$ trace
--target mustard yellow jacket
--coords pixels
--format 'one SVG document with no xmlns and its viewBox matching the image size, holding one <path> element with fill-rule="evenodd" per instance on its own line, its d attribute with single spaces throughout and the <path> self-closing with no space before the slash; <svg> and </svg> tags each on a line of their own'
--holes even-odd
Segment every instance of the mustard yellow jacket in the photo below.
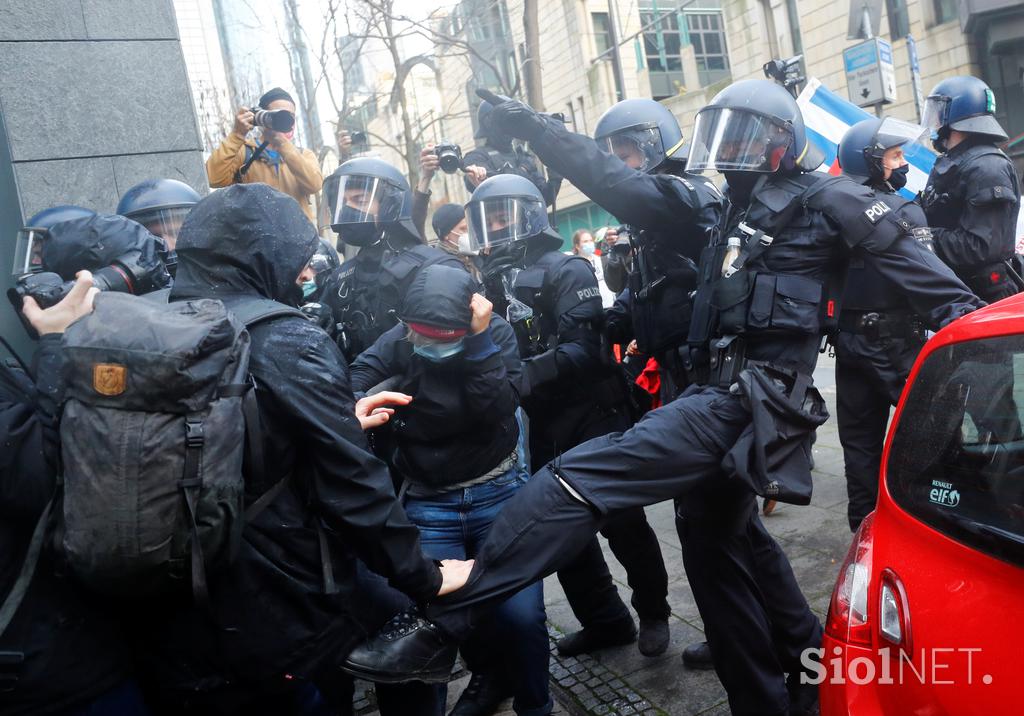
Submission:
<svg viewBox="0 0 1024 716">
<path fill-rule="evenodd" d="M 242 179 L 243 183 L 265 183 L 295 198 L 312 223 L 316 224 L 311 196 L 321 189 L 324 180 L 315 155 L 310 149 L 300 149 L 289 141 L 284 141 L 278 151 L 284 161 L 275 167 L 258 158 L 250 167 Z M 212 188 L 226 187 L 236 182 L 234 176 L 258 145 L 232 131 L 205 162 L 209 183 Z"/>
</svg>

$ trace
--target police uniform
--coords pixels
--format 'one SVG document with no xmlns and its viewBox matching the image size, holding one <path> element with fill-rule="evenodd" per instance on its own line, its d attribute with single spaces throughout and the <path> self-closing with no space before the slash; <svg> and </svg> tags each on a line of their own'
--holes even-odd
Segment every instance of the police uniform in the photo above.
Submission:
<svg viewBox="0 0 1024 716">
<path fill-rule="evenodd" d="M 421 244 L 402 249 L 391 249 L 386 238 L 380 243 L 360 249 L 356 256 L 344 262 L 327 280 L 323 289 L 322 302 L 330 308 L 337 327 L 337 341 L 349 364 L 384 333 L 398 322 L 398 314 L 407 289 L 420 269 L 433 264 L 443 264 L 466 270 L 459 258 L 439 249 Z"/>
<path fill-rule="evenodd" d="M 627 281 L 632 298 L 631 315 L 634 335 L 641 353 L 655 356 L 670 372 L 677 388 L 685 386 L 685 378 L 674 350 L 685 344 L 691 312 L 691 293 L 695 287 L 696 271 L 695 260 L 711 237 L 722 210 L 723 196 L 710 180 L 697 175 L 649 174 L 632 169 L 616 157 L 601 150 L 592 138 L 569 132 L 560 122 L 549 122 L 546 131 L 530 145 L 540 159 L 565 177 L 602 208 L 629 225 L 634 234 L 635 257 Z"/>
<path fill-rule="evenodd" d="M 477 560 L 473 584 L 432 606 L 428 616 L 451 634 L 460 634 L 475 611 L 464 607 L 485 606 L 514 584 L 526 583 L 558 567 L 564 554 L 578 548 L 610 517 L 619 511 L 681 497 L 684 563 L 706 630 L 718 675 L 727 690 L 733 714 L 786 714 L 791 699 L 782 674 L 800 672 L 802 650 L 820 645 L 821 627 L 799 590 L 788 560 L 758 519 L 754 494 L 736 447 L 749 437 L 764 415 L 729 389 L 744 367 L 775 366 L 781 376 L 805 376 L 804 388 L 816 361 L 821 334 L 830 317 L 830 288 L 843 273 L 845 253 L 856 246 L 879 274 L 907 291 L 911 306 L 931 326 L 939 326 L 979 305 L 978 299 L 937 271 L 886 200 L 848 180 L 833 180 L 809 198 L 819 179 L 813 175 L 773 175 L 756 190 L 747 207 L 730 206 L 719 234 L 702 255 L 701 277 L 690 334 L 696 358 L 690 370 L 702 374 L 703 385 L 691 385 L 679 399 L 647 414 L 627 432 L 599 437 L 563 454 L 559 461 L 540 471 L 502 512 Z M 736 273 L 747 290 L 725 290 L 720 278 L 727 236 L 735 235 L 741 221 L 759 231 L 750 238 L 747 271 Z M 796 485 L 810 476 L 806 460 L 812 425 L 804 426 L 804 464 L 791 473 L 774 476 Z M 723 339 L 742 334 L 743 351 L 736 351 L 737 339 L 723 344 Z"/>
<path fill-rule="evenodd" d="M 522 405 L 530 420 L 529 439 L 532 472 L 540 469 L 565 451 L 591 438 L 626 429 L 629 423 L 623 409 L 625 385 L 602 348 L 601 329 L 603 314 L 599 288 L 593 268 L 585 258 L 559 252 L 560 239 L 545 235 L 528 240 L 523 267 L 515 276 L 510 295 L 532 310 L 531 318 L 513 322 L 523 360 Z M 666 620 L 670 612 L 667 597 L 667 574 L 656 537 L 641 508 L 633 508 L 611 520 L 601 529 L 615 555 L 626 568 L 634 606 L 642 619 Z M 617 593 L 598 541 L 593 537 L 581 548 L 576 559 L 561 568 L 557 574 L 576 617 L 586 629 L 601 629 L 633 622 Z M 493 287 L 487 291 L 500 314 L 506 310 L 506 297 Z"/>
<path fill-rule="evenodd" d="M 848 495 L 848 517 L 851 530 L 855 531 L 865 516 L 873 510 L 877 498 L 880 463 L 890 408 L 896 405 L 917 355 L 926 339 L 924 326 L 914 314 L 904 293 L 879 273 L 860 252 L 854 252 L 849 263 L 837 333 L 834 338 L 836 362 L 837 418 L 839 437 L 843 448 Z M 920 207 L 893 193 L 875 190 L 897 216 L 913 225 L 914 236 L 928 251 L 932 251 L 931 233 L 926 227 L 927 221 Z M 938 273 L 949 269 L 937 259 L 929 261 Z"/>
<path fill-rule="evenodd" d="M 538 188 L 544 198 L 546 205 L 550 206 L 554 204 L 563 178 L 552 173 L 547 180 L 534 158 L 524 150 L 511 145 L 507 151 L 498 149 L 488 143 L 465 154 L 463 161 L 464 166 L 476 165 L 486 169 L 488 177 L 503 174 L 515 174 L 528 179 Z M 467 191 L 472 193 L 475 188 L 466 175 L 464 181 Z"/>
<path fill-rule="evenodd" d="M 993 302 L 1017 293 L 1019 288 L 1009 274 L 1006 262 L 1014 257 L 1016 221 L 1020 203 L 1019 179 L 1010 159 L 988 137 L 969 135 L 967 139 L 937 159 L 920 200 L 934 235 L 936 252 L 977 295 L 987 302 Z"/>
</svg>

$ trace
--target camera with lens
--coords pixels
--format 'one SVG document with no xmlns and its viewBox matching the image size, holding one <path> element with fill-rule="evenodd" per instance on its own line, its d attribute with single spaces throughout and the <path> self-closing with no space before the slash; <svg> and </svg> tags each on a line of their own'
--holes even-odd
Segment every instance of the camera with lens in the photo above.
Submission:
<svg viewBox="0 0 1024 716">
<path fill-rule="evenodd" d="M 170 284 L 170 278 L 162 262 L 157 261 L 146 267 L 138 263 L 138 252 L 132 252 L 104 267 L 92 272 L 94 287 L 101 291 L 111 291 L 141 295 L 165 288 Z M 30 336 L 36 338 L 36 332 L 22 315 L 24 297 L 32 297 L 42 309 L 50 308 L 66 297 L 75 284 L 74 280 L 65 280 L 55 272 L 25 273 L 17 278 L 14 286 L 7 291 L 8 300 L 17 312 Z"/>
<path fill-rule="evenodd" d="M 625 225 L 621 225 L 615 229 L 617 236 L 616 243 L 612 245 L 610 249 L 612 253 L 627 255 L 632 251 L 632 247 L 631 243 L 633 238 L 633 234 L 629 226 Z"/>
<path fill-rule="evenodd" d="M 438 158 L 440 168 L 447 174 L 453 174 L 457 171 L 463 169 L 463 159 L 460 146 L 445 139 L 434 148 L 434 152 Z"/>
<path fill-rule="evenodd" d="M 283 133 L 289 132 L 294 128 L 295 122 L 295 115 L 288 110 L 283 109 L 271 110 L 265 110 L 257 107 L 250 110 L 254 116 L 253 125 Z"/>
</svg>

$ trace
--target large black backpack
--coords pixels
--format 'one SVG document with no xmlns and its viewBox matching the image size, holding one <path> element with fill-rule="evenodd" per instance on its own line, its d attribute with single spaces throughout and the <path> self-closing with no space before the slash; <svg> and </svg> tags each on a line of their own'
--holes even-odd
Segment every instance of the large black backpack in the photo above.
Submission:
<svg viewBox="0 0 1024 716">
<path fill-rule="evenodd" d="M 63 554 L 76 575 L 94 590 L 123 598 L 163 592 L 189 585 L 198 603 L 208 600 L 206 570 L 222 568 L 236 556 L 243 526 L 276 497 L 286 484 L 283 479 L 247 508 L 244 504 L 243 460 L 247 463 L 254 484 L 264 484 L 258 416 L 249 371 L 250 338 L 246 327 L 284 315 L 303 316 L 298 310 L 265 298 L 243 297 L 225 301 L 204 299 L 176 302 L 118 293 L 99 294 L 93 312 L 71 325 L 64 335 L 66 397 L 60 425 L 62 472 L 57 496 L 40 519 L 22 573 L 0 611 L 0 632 L 10 619 L 28 587 L 52 512 Z"/>
</svg>

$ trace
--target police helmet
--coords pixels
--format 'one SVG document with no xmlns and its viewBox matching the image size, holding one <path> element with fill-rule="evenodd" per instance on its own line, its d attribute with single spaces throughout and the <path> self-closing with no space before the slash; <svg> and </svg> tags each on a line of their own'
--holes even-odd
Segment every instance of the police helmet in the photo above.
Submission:
<svg viewBox="0 0 1024 716">
<path fill-rule="evenodd" d="M 175 250 L 179 229 L 194 205 L 200 201 L 201 197 L 190 185 L 177 180 L 164 178 L 147 180 L 139 183 L 127 190 L 120 200 L 116 209 L 117 214 L 138 222 L 161 241 L 160 255 L 172 276 L 175 272 L 177 261 Z"/>
<path fill-rule="evenodd" d="M 601 115 L 595 129 L 595 140 L 602 149 L 617 154 L 624 145 L 639 151 L 644 158 L 639 170 L 649 172 L 655 170 L 667 160 L 686 161 L 681 151 L 684 147 L 683 138 L 677 119 L 664 105 L 652 99 L 636 98 L 618 102 Z"/>
<path fill-rule="evenodd" d="M 772 173 L 778 171 L 812 171 L 823 162 L 823 154 L 807 137 L 802 115 L 795 99 L 779 84 L 766 80 L 744 80 L 732 84 L 714 97 L 709 105 L 700 110 L 697 114 L 687 167 L 687 171 L 703 171 Z"/>
<path fill-rule="evenodd" d="M 91 217 L 96 213 L 86 208 L 73 205 L 61 205 L 42 210 L 31 217 L 19 232 L 16 241 L 14 263 L 11 271 L 15 276 L 42 271 L 42 253 L 44 244 L 49 235 L 49 229 L 56 224 L 70 220 Z"/>
<path fill-rule="evenodd" d="M 963 132 L 988 136 L 998 141 L 1005 141 L 1008 136 L 994 116 L 996 105 L 994 94 L 987 84 L 978 78 L 970 76 L 956 76 L 941 81 L 932 90 L 927 99 L 922 124 L 933 133 L 933 139 L 944 140 L 951 129 Z"/>
<path fill-rule="evenodd" d="M 417 242 L 422 241 L 411 220 L 412 195 L 408 181 L 397 168 L 379 159 L 368 157 L 361 157 L 346 161 L 325 181 L 325 191 L 333 218 L 331 226 L 346 244 L 362 247 L 377 243 L 383 239 L 385 232 L 406 234 Z"/>
<path fill-rule="evenodd" d="M 550 227 L 544 198 L 534 183 L 523 177 L 511 173 L 489 177 L 475 189 L 466 207 L 466 211 L 470 248 L 474 252 L 485 251 L 540 236 L 556 240 L 561 245 L 561 237 Z"/>
<path fill-rule="evenodd" d="M 924 127 L 912 123 L 889 117 L 884 119 L 874 118 L 863 120 L 851 126 L 843 136 L 838 147 L 838 159 L 843 175 L 848 176 L 861 183 L 883 179 L 884 173 L 882 158 L 886 151 L 895 147 L 905 147 L 905 154 L 909 152 L 912 146 L 920 143 L 927 131 Z"/>
</svg>

